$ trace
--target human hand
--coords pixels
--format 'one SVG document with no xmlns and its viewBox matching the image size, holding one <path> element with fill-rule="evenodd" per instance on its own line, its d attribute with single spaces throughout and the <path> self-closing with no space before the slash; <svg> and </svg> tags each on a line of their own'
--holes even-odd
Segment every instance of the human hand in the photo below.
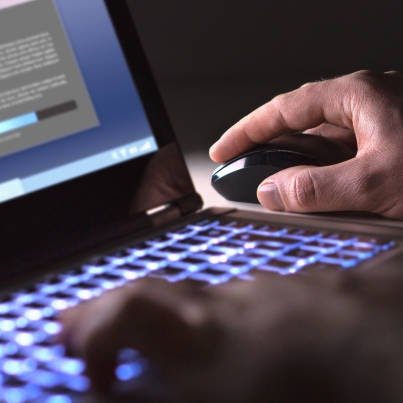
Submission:
<svg viewBox="0 0 403 403">
<path fill-rule="evenodd" d="M 85 358 L 93 388 L 106 393 L 113 382 L 116 353 L 122 348 L 130 347 L 140 351 L 157 368 L 173 395 L 169 401 L 181 402 L 237 402 L 260 403 L 269 400 L 283 403 L 300 402 L 342 402 L 349 401 L 370 403 L 388 401 L 402 401 L 401 382 L 403 353 L 400 347 L 403 330 L 400 319 L 402 303 L 401 291 L 402 277 L 364 281 L 348 275 L 328 272 L 317 276 L 302 276 L 284 277 L 267 274 L 258 276 L 255 282 L 235 282 L 198 292 L 186 284 L 170 284 L 152 281 L 140 281 L 67 311 L 62 316 L 64 330 L 60 337 L 72 352 Z M 378 373 L 380 358 L 383 364 L 382 374 Z"/>
<path fill-rule="evenodd" d="M 285 345 L 292 349 L 299 334 L 294 331 L 302 325 L 299 316 L 312 315 L 309 306 L 316 303 L 311 297 L 311 286 L 317 287 L 314 281 L 287 279 L 266 273 L 255 282 L 234 282 L 218 287 L 203 289 L 195 288 L 185 283 L 173 284 L 150 280 L 135 282 L 126 287 L 109 292 L 100 298 L 78 306 L 62 314 L 63 331 L 59 337 L 72 354 L 83 357 L 87 365 L 87 371 L 94 389 L 102 394 L 110 391 L 113 384 L 117 352 L 123 348 L 133 348 L 141 352 L 149 361 L 173 394 L 172 401 L 183 403 L 196 400 L 201 403 L 224 401 L 259 403 L 264 394 L 263 390 L 278 379 L 271 374 L 271 369 L 282 376 L 283 359 L 289 357 L 288 350 Z M 291 403 L 294 398 L 285 398 L 279 401 Z M 261 380 L 267 375 L 268 379 L 260 386 Z M 277 393 L 273 387 L 272 394 L 274 399 Z"/>
<path fill-rule="evenodd" d="M 403 79 L 400 73 L 392 72 L 377 74 L 366 71 L 361 71 L 349 75 L 325 81 L 307 84 L 292 92 L 280 95 L 247 116 L 226 132 L 210 151 L 211 158 L 217 162 L 224 162 L 260 143 L 265 143 L 284 133 L 300 131 L 322 135 L 358 149 L 355 157 L 339 164 L 323 167 L 298 166 L 282 171 L 266 179 L 258 188 L 258 199 L 264 207 L 270 210 L 300 212 L 355 211 L 365 211 L 379 214 L 391 218 L 403 218 L 403 164 Z"/>
<path fill-rule="evenodd" d="M 67 345 L 70 353 L 84 357 L 93 389 L 102 395 L 111 392 L 115 377 L 115 370 L 118 351 L 124 348 L 133 348 L 141 352 L 169 385 L 174 385 L 174 390 L 182 392 L 175 401 L 190 401 L 184 395 L 189 388 L 194 393 L 196 387 L 191 380 L 196 372 L 200 372 L 214 359 L 220 336 L 209 312 L 210 299 L 208 293 L 183 283 L 174 285 L 155 280 L 143 280 L 107 293 L 102 297 L 64 312 L 60 319 L 63 324 L 63 330 L 59 337 L 59 341 Z M 199 299 L 203 296 L 203 302 Z"/>
</svg>

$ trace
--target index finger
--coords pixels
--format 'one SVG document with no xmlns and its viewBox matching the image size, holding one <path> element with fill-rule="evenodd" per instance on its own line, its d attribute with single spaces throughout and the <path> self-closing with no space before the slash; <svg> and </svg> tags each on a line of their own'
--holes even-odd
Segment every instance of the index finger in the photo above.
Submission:
<svg viewBox="0 0 403 403">
<path fill-rule="evenodd" d="M 325 122 L 342 126 L 346 126 L 346 113 L 343 100 L 346 93 L 340 88 L 343 82 L 340 78 L 331 80 L 307 84 L 296 90 L 276 97 L 244 118 L 227 131 L 210 149 L 210 156 L 216 162 L 224 162 L 259 144 L 265 143 L 282 134 L 310 129 Z"/>
</svg>

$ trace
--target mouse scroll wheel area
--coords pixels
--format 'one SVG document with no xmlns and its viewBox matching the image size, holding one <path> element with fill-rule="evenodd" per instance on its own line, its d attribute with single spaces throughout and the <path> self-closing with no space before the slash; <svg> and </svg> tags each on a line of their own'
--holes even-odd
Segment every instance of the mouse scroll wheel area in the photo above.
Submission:
<svg viewBox="0 0 403 403">
<path fill-rule="evenodd" d="M 222 177 L 227 175 L 244 168 L 245 166 L 245 159 L 240 159 L 236 161 L 233 161 L 235 162 L 229 164 L 227 163 L 220 166 L 213 172 L 213 177 Z"/>
</svg>

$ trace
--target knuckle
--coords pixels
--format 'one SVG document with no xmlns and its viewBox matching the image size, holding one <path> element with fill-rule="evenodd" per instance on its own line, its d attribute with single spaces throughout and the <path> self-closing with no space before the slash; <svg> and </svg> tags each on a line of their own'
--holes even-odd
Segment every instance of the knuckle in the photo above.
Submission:
<svg viewBox="0 0 403 403">
<path fill-rule="evenodd" d="M 281 94 L 274 97 L 270 103 L 272 108 L 276 111 L 278 120 L 285 126 L 288 126 L 287 121 L 287 119 L 285 115 L 285 111 L 287 110 L 287 106 L 289 103 L 289 94 Z"/>
<path fill-rule="evenodd" d="M 294 201 L 297 206 L 302 209 L 308 207 L 312 208 L 316 203 L 317 197 L 317 193 L 315 183 L 311 173 L 308 168 L 295 176 L 292 182 L 292 192 Z"/>
<path fill-rule="evenodd" d="M 359 90 L 366 94 L 376 92 L 379 90 L 381 82 L 379 74 L 376 73 L 370 70 L 363 70 L 353 73 L 349 76 L 347 76 L 348 83 L 354 86 Z"/>
<path fill-rule="evenodd" d="M 363 78 L 375 76 L 376 74 L 375 72 L 369 69 L 362 69 L 352 73 L 351 76 L 358 78 Z"/>
<path fill-rule="evenodd" d="M 286 103 L 287 98 L 287 94 L 283 93 L 276 96 L 272 99 L 270 103 L 274 108 L 281 111 Z"/>
<path fill-rule="evenodd" d="M 308 82 L 304 84 L 299 88 L 306 90 L 307 91 L 308 91 L 316 87 L 319 84 L 316 82 Z"/>
</svg>

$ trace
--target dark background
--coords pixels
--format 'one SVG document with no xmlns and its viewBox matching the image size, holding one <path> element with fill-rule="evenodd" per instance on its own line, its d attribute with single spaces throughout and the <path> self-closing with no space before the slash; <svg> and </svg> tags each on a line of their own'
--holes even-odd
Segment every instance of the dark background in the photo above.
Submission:
<svg viewBox="0 0 403 403">
<path fill-rule="evenodd" d="M 381 71 L 392 69 L 400 70 L 403 63 L 403 0 L 366 1 L 360 0 L 341 1 L 251 0 L 242 1 L 232 0 L 130 0 L 141 37 L 175 129 L 182 144 L 187 151 L 203 150 L 229 126 L 247 112 L 265 102 L 278 93 L 292 89 L 305 82 L 342 74 L 365 68 Z"/>
</svg>

